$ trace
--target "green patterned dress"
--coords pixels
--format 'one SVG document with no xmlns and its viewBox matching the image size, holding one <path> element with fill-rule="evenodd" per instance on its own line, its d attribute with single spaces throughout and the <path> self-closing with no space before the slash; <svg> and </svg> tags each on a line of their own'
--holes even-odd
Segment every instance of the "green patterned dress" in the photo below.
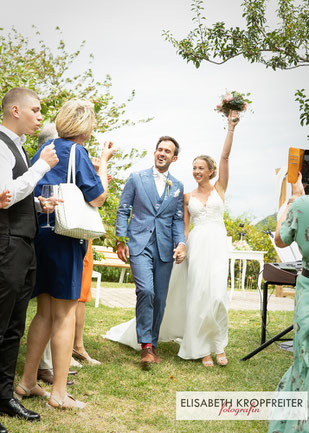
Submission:
<svg viewBox="0 0 309 433">
<path fill-rule="evenodd" d="M 294 319 L 293 363 L 281 380 L 277 389 L 279 391 L 309 391 L 309 278 L 299 274 L 297 280 L 295 296 Z M 290 207 L 286 220 L 281 225 L 280 234 L 282 241 L 289 246 L 294 240 L 298 244 L 303 260 L 303 267 L 309 271 L 309 196 L 302 196 L 295 200 Z M 309 433 L 309 420 L 305 421 L 290 420 L 282 421 L 270 421 L 268 433 L 294 433 L 298 432 Z"/>
</svg>

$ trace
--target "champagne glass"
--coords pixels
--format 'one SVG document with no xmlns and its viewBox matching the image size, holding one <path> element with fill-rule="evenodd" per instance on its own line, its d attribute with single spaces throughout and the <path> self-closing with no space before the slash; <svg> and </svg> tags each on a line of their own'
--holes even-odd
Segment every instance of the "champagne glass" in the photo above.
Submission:
<svg viewBox="0 0 309 433">
<path fill-rule="evenodd" d="M 48 203 L 50 199 L 54 197 L 54 189 L 53 185 L 43 185 L 42 188 L 41 196 L 44 198 L 43 203 L 47 205 L 47 221 L 46 225 L 40 227 L 45 228 L 49 228 L 53 229 L 53 226 L 50 225 L 49 218 L 49 210 Z"/>
</svg>

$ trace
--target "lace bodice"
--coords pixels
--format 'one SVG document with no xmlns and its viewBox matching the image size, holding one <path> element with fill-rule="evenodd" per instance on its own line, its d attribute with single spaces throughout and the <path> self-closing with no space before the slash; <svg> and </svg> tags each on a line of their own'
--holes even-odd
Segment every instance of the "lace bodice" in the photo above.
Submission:
<svg viewBox="0 0 309 433">
<path fill-rule="evenodd" d="M 210 222 L 222 222 L 223 224 L 224 205 L 222 200 L 214 187 L 204 207 L 203 203 L 195 197 L 190 197 L 188 205 L 188 209 L 191 216 L 194 227 L 200 224 L 204 224 Z"/>
</svg>

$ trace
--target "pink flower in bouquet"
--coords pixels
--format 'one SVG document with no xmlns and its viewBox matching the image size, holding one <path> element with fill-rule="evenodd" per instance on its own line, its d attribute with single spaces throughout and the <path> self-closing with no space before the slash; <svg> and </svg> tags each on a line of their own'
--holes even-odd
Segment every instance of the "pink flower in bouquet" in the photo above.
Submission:
<svg viewBox="0 0 309 433">
<path fill-rule="evenodd" d="M 232 101 L 234 97 L 233 96 L 231 93 L 227 93 L 224 97 L 223 99 L 225 103 Z"/>
<path fill-rule="evenodd" d="M 236 91 L 226 91 L 225 95 L 221 97 L 221 101 L 217 104 L 215 110 L 224 116 L 229 117 L 230 110 L 239 112 L 246 111 L 248 106 L 252 102 L 247 98 L 251 93 L 243 94 L 245 93 L 240 93 Z"/>
</svg>

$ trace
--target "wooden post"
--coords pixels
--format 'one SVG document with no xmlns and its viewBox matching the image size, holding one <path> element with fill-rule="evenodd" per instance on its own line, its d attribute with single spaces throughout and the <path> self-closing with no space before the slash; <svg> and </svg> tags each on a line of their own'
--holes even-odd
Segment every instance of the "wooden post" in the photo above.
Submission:
<svg viewBox="0 0 309 433">
<path fill-rule="evenodd" d="M 279 199 L 279 210 L 280 208 L 286 200 L 287 182 L 287 178 L 285 177 L 282 182 L 280 194 Z M 275 287 L 276 293 L 276 297 L 282 297 L 283 295 L 283 286 L 277 286 Z M 274 169 L 277 175 L 280 170 L 280 168 L 276 168 L 278 169 Z M 276 257 L 277 262 L 281 262 L 281 261 L 278 255 Z"/>
<path fill-rule="evenodd" d="M 279 200 L 279 209 L 282 205 L 286 200 L 287 182 L 286 176 L 283 180 L 281 187 L 281 190 Z M 275 170 L 277 175 L 280 170 L 280 168 L 276 169 Z"/>
</svg>

